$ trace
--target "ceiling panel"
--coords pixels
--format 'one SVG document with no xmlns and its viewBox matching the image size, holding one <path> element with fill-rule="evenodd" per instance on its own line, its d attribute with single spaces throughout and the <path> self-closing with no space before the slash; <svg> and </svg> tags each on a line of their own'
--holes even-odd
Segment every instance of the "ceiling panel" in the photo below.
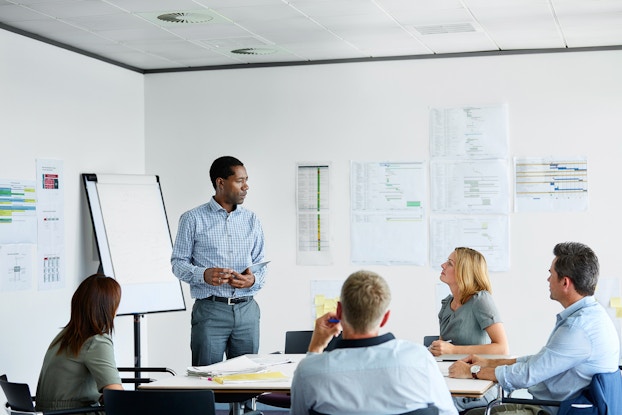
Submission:
<svg viewBox="0 0 622 415">
<path fill-rule="evenodd" d="M 0 27 L 89 54 L 100 55 L 110 62 L 142 72 L 161 70 L 182 70 L 226 65 L 273 64 L 383 58 L 481 52 L 508 53 L 537 49 L 622 48 L 622 0 L 0 0 Z"/>
</svg>

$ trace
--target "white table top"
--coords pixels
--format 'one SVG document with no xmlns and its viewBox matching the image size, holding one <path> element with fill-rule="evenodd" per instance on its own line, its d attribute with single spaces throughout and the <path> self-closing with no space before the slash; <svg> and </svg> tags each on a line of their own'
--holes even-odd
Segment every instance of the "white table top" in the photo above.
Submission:
<svg viewBox="0 0 622 415">
<path fill-rule="evenodd" d="M 206 376 L 202 377 L 181 375 L 163 378 L 150 383 L 141 384 L 140 389 L 210 389 L 217 393 L 255 393 L 278 391 L 290 391 L 293 374 L 299 361 L 304 358 L 305 354 L 277 354 L 263 355 L 245 355 L 250 359 L 261 364 L 268 362 L 275 362 L 277 358 L 283 361 L 288 360 L 292 362 L 268 366 L 269 370 L 283 373 L 288 378 L 284 380 L 272 381 L 260 381 L 240 383 L 219 383 Z M 459 396 L 480 397 L 489 389 L 495 385 L 493 381 L 469 379 L 454 379 L 446 376 L 446 369 L 451 362 L 438 362 L 441 372 L 445 371 L 444 378 L 452 395 Z"/>
</svg>

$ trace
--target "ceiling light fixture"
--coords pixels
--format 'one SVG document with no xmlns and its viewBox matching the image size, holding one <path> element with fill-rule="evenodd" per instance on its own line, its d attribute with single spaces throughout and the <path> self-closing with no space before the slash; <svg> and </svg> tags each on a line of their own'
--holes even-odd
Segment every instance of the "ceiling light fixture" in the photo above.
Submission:
<svg viewBox="0 0 622 415">
<path fill-rule="evenodd" d="M 476 28 L 470 23 L 465 23 L 447 24 L 437 25 L 419 26 L 415 26 L 414 29 L 418 31 L 422 35 L 438 35 L 454 33 L 460 33 L 477 32 Z"/>
</svg>

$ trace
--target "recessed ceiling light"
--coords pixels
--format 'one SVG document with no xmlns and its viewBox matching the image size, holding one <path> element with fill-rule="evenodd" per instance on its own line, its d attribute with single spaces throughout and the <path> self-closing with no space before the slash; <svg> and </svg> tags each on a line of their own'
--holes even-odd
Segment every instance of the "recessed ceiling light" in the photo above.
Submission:
<svg viewBox="0 0 622 415">
<path fill-rule="evenodd" d="M 213 16 L 205 13 L 193 12 L 174 12 L 172 13 L 168 13 L 162 14 L 157 16 L 157 19 L 167 22 L 176 23 L 183 23 L 190 24 L 201 23 L 205 23 L 213 20 Z"/>
<path fill-rule="evenodd" d="M 454 24 L 442 24 L 438 25 L 416 26 L 413 28 L 416 30 L 422 35 L 434 35 L 454 33 L 464 33 L 473 32 L 477 31 L 475 27 L 470 23 L 458 23 Z"/>
<path fill-rule="evenodd" d="M 232 50 L 231 53 L 237 54 L 248 55 L 267 55 L 272 54 L 277 52 L 277 50 L 276 49 L 268 48 L 261 48 L 251 47 L 249 48 L 244 48 Z"/>
</svg>

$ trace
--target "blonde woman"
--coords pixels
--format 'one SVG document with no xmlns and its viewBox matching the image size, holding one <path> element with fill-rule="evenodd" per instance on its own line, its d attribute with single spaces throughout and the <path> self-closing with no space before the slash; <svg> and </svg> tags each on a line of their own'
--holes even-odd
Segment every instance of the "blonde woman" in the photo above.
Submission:
<svg viewBox="0 0 622 415">
<path fill-rule="evenodd" d="M 491 295 L 492 291 L 485 258 L 481 253 L 471 248 L 459 247 L 450 254 L 447 261 L 441 265 L 442 271 L 439 279 L 449 286 L 451 293 L 442 302 L 441 310 L 438 315 L 440 330 L 440 339 L 432 343 L 429 348 L 430 352 L 435 356 L 443 354 L 485 354 L 506 355 L 510 352 L 504 327 L 497 309 Z M 486 396 L 482 399 L 462 398 L 455 398 L 454 403 L 459 411 L 486 405 L 488 401 L 496 396 L 496 391 L 492 390 L 491 396 Z"/>
</svg>

